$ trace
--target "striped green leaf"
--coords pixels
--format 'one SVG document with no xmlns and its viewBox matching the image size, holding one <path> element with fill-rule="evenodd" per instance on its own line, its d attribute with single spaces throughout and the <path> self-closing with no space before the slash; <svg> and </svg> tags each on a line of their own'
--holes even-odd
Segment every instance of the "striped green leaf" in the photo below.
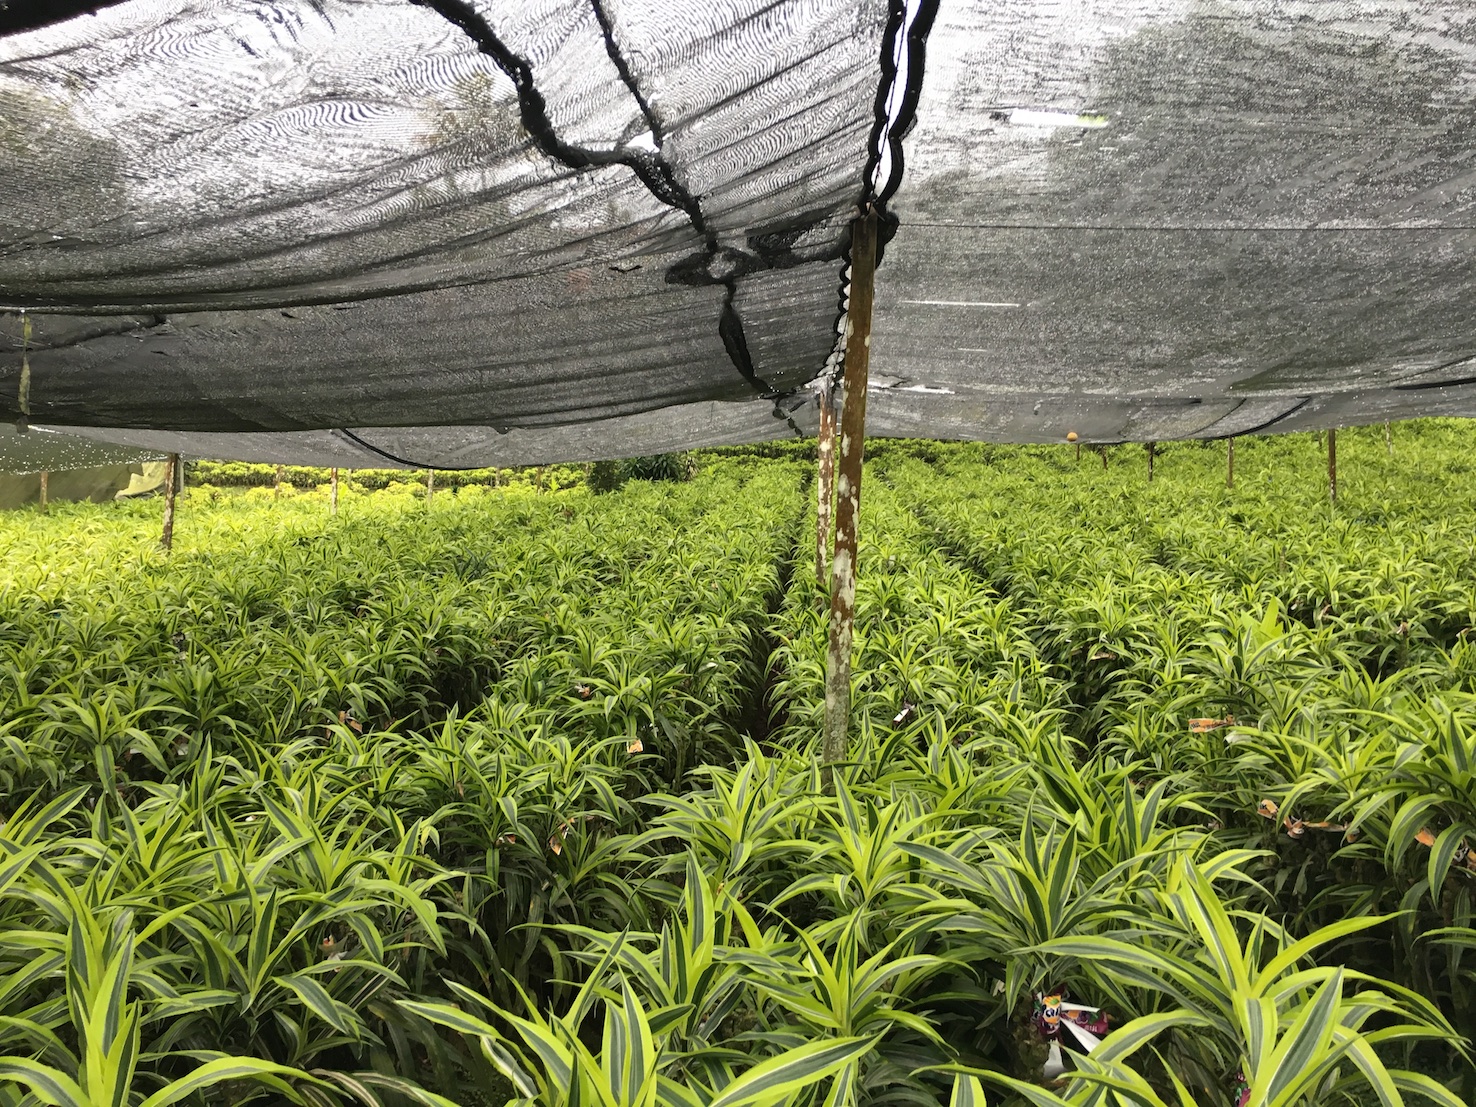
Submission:
<svg viewBox="0 0 1476 1107">
<path fill-rule="evenodd" d="M 961 1073 L 956 1073 L 948 1107 L 988 1107 L 981 1082 L 975 1075 Z"/>
<path fill-rule="evenodd" d="M 746 1072 L 724 1088 L 712 1099 L 708 1107 L 758 1107 L 790 1100 L 801 1091 L 835 1073 L 870 1050 L 875 1045 L 875 1038 L 854 1038 L 820 1041 L 796 1048 L 762 1062 Z"/>
<path fill-rule="evenodd" d="M 240 1057 L 221 1057 L 204 1064 L 146 1098 L 138 1107 L 167 1107 L 207 1088 L 231 1081 L 245 1081 L 263 1084 L 295 1101 L 301 1100 L 286 1078 L 305 1080 L 311 1079 L 307 1074 L 293 1068 L 258 1058 Z"/>
<path fill-rule="evenodd" d="M 344 1010 L 318 981 L 305 972 L 290 975 L 273 977 L 273 982 L 293 992 L 304 1005 L 318 1017 L 341 1033 L 354 1038 L 358 1038 L 358 1028 L 353 1020 L 345 1016 Z"/>
<path fill-rule="evenodd" d="M 0 1057 L 0 1081 L 6 1081 L 23 1085 L 41 1101 L 54 1107 L 97 1107 L 80 1086 L 70 1077 L 62 1071 L 29 1059 L 16 1057 Z"/>
</svg>

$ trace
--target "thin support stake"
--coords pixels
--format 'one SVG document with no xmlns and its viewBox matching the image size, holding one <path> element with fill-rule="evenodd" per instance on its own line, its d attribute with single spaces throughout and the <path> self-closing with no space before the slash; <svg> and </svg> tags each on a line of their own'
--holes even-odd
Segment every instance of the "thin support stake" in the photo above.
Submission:
<svg viewBox="0 0 1476 1107">
<path fill-rule="evenodd" d="M 1392 445 L 1391 426 L 1389 421 L 1385 421 L 1384 426 L 1384 432 L 1387 455 L 1393 457 Z"/>
<path fill-rule="evenodd" d="M 280 464 L 276 466 L 274 481 L 273 497 L 275 501 L 280 499 L 284 473 L 284 466 Z"/>
<path fill-rule="evenodd" d="M 434 493 L 434 470 L 427 470 L 426 497 L 427 504 L 430 503 Z"/>
<path fill-rule="evenodd" d="M 1151 441 L 1146 444 L 1147 460 L 1147 481 L 1152 483 L 1154 475 L 1154 465 L 1156 450 L 1156 442 Z"/>
<path fill-rule="evenodd" d="M 330 514 L 336 515 L 338 507 L 339 487 L 339 468 L 333 467 L 330 473 Z"/>
<path fill-rule="evenodd" d="M 1330 502 L 1335 505 L 1337 501 L 1337 470 L 1336 429 L 1330 429 L 1327 434 L 1327 458 Z"/>
<path fill-rule="evenodd" d="M 179 454 L 172 453 L 167 456 L 164 478 L 164 503 L 161 542 L 162 549 L 166 552 L 172 551 L 172 544 L 175 518 L 176 498 L 179 464 Z"/>
<path fill-rule="evenodd" d="M 836 392 L 833 381 L 826 380 L 820 394 L 820 417 L 817 454 L 817 518 L 816 541 L 816 582 L 824 592 L 828 584 L 829 554 L 835 497 L 834 486 L 835 482 Z"/>
<path fill-rule="evenodd" d="M 1227 489 L 1233 489 L 1234 483 L 1234 462 L 1235 440 L 1233 436 L 1227 439 L 1227 476 L 1226 485 Z"/>
<path fill-rule="evenodd" d="M 39 475 L 39 508 L 42 513 L 48 512 L 48 494 L 49 472 L 43 469 Z"/>
<path fill-rule="evenodd" d="M 851 656 L 855 612 L 857 537 L 863 459 L 878 216 L 870 208 L 852 224 L 851 269 L 844 364 L 844 404 L 840 421 L 835 541 L 832 574 L 822 753 L 826 786 L 832 782 L 831 766 L 847 757 L 850 704 Z"/>
</svg>

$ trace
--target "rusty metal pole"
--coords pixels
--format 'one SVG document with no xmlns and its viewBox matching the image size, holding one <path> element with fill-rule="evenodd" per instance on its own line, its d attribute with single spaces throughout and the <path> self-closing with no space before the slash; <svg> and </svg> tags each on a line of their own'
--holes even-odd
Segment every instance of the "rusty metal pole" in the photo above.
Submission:
<svg viewBox="0 0 1476 1107">
<path fill-rule="evenodd" d="M 48 494 L 49 472 L 43 469 L 39 475 L 39 508 L 42 513 L 48 512 Z"/>
<path fill-rule="evenodd" d="M 846 758 L 850 709 L 851 654 L 854 627 L 858 540 L 857 535 L 864 442 L 878 218 L 874 209 L 870 208 L 852 224 L 851 266 L 844 363 L 844 403 L 840 421 L 835 540 L 832 574 L 822 756 L 826 788 L 833 780 L 831 765 Z"/>
<path fill-rule="evenodd" d="M 164 501 L 161 546 L 165 552 L 171 552 L 175 518 L 176 496 L 179 466 L 179 454 L 172 453 L 167 456 L 164 478 Z"/>
<path fill-rule="evenodd" d="M 1337 501 L 1337 465 L 1336 442 L 1336 429 L 1329 429 L 1327 436 L 1327 455 L 1330 502 L 1335 505 Z"/>
<path fill-rule="evenodd" d="M 1233 436 L 1228 438 L 1227 443 L 1227 476 L 1226 485 L 1227 489 L 1233 488 L 1234 480 L 1234 458 L 1235 440 Z"/>
<path fill-rule="evenodd" d="M 330 514 L 335 515 L 338 508 L 339 486 L 339 469 L 333 466 L 330 473 Z"/>
<path fill-rule="evenodd" d="M 817 454 L 817 497 L 816 574 L 817 582 L 822 591 L 827 590 L 830 559 L 831 530 L 835 500 L 834 485 L 835 481 L 836 391 L 834 380 L 826 379 L 819 396 L 820 412 Z"/>
</svg>

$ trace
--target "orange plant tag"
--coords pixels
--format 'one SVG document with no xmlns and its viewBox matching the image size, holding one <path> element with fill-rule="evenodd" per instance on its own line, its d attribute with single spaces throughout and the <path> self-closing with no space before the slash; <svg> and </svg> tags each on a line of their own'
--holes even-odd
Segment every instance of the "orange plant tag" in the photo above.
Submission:
<svg viewBox="0 0 1476 1107">
<path fill-rule="evenodd" d="M 1203 733 L 1234 724 L 1235 720 L 1233 716 L 1228 716 L 1224 719 L 1206 718 L 1190 718 L 1189 723 L 1189 729 L 1191 733 Z"/>
</svg>

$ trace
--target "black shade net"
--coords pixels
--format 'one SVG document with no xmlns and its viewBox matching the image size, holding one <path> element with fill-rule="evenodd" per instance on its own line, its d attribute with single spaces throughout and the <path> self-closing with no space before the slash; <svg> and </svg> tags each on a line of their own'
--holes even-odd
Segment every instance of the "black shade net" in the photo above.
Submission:
<svg viewBox="0 0 1476 1107">
<path fill-rule="evenodd" d="M 287 462 L 464 467 L 603 458 L 812 432 L 816 420 L 808 384 L 833 364 L 850 217 L 879 192 L 896 227 L 876 276 L 871 433 L 1012 441 L 1163 439 L 1301 429 L 1427 414 L 1476 414 L 1476 333 L 1463 310 L 1476 279 L 1467 259 L 1476 195 L 1476 10 L 1456 0 L 1060 0 L 969 0 L 903 9 L 884 0 L 537 0 L 133 0 L 28 28 L 13 0 L 0 39 L 0 306 L 0 417 L 33 431 L 0 437 L 0 466 L 27 469 L 62 451 L 166 452 Z"/>
</svg>

